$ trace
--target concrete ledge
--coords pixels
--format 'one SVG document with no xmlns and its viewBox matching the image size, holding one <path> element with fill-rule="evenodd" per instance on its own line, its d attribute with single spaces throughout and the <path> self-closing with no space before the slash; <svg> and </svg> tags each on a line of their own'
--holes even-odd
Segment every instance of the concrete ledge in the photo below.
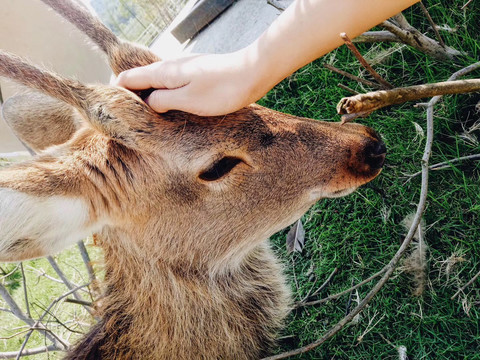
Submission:
<svg viewBox="0 0 480 360">
<path fill-rule="evenodd" d="M 182 11 L 169 28 L 152 44 L 151 49 L 157 53 L 163 58 L 169 58 L 177 56 L 182 53 L 226 53 L 238 50 L 250 44 L 260 36 L 281 13 L 281 10 L 267 3 L 267 0 L 238 0 L 226 10 L 209 25 L 202 30 L 198 35 L 188 42 L 181 44 L 170 33 L 173 28 L 181 21 L 185 18 L 191 8 L 195 5 L 196 0 L 190 0 Z M 283 6 L 287 6 L 295 0 L 280 0 Z"/>
</svg>

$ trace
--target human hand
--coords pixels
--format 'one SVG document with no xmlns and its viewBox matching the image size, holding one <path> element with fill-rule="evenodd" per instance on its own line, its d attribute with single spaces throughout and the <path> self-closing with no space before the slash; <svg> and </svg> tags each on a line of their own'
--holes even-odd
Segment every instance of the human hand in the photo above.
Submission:
<svg viewBox="0 0 480 360">
<path fill-rule="evenodd" d="M 192 55 L 185 57 L 163 61 L 125 71 L 118 76 L 116 84 L 131 90 L 158 89 L 151 93 L 145 101 L 153 110 L 161 113 L 173 109 L 180 110 L 204 116 L 223 115 L 237 110 L 257 100 L 262 96 L 255 91 L 255 67 L 245 50 L 228 54 L 218 54 Z"/>
</svg>

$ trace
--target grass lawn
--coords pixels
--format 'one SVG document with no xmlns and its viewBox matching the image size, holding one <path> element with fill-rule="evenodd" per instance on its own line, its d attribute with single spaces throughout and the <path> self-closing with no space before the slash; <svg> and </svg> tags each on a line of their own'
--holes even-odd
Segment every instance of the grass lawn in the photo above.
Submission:
<svg viewBox="0 0 480 360">
<path fill-rule="evenodd" d="M 425 241 L 428 246 L 425 287 L 420 297 L 412 295 L 415 290 L 414 275 L 401 266 L 387 284 L 359 317 L 323 346 L 295 358 L 302 359 L 398 359 L 397 346 L 405 345 L 409 359 L 480 359 L 480 279 L 471 285 L 459 296 L 451 301 L 451 296 L 480 270 L 480 161 L 457 163 L 445 170 L 430 171 L 430 189 L 425 216 Z M 329 286 L 316 297 L 321 298 L 341 291 L 377 272 L 393 257 L 406 233 L 402 221 L 407 215 L 415 212 L 420 192 L 420 176 L 410 179 L 405 175 L 419 172 L 425 143 L 426 119 L 425 110 L 409 103 L 377 112 L 358 122 L 374 127 L 382 136 L 388 148 L 386 167 L 378 178 L 349 197 L 321 201 L 303 217 L 306 234 L 306 246 L 302 254 L 287 255 L 285 249 L 286 231 L 275 236 L 272 241 L 284 259 L 296 300 L 301 300 L 312 290 L 318 288 L 335 268 L 339 270 Z M 426 1 L 426 5 L 437 23 L 456 29 L 454 33 L 442 33 L 447 44 L 470 54 L 457 64 L 438 62 L 412 49 L 399 45 L 374 68 L 396 87 L 447 80 L 452 73 L 479 60 L 480 49 L 479 7 L 470 7 L 464 12 L 460 10 L 464 1 Z M 262 101 L 262 105 L 299 116 L 338 120 L 335 110 L 336 103 L 348 93 L 336 86 L 343 83 L 362 93 L 369 90 L 323 68 L 323 63 L 328 63 L 357 75 L 362 70 L 347 48 L 343 47 L 300 70 L 271 91 Z M 480 110 L 474 107 L 480 100 L 479 93 L 446 97 L 435 109 L 435 135 L 431 165 L 480 152 Z M 345 315 L 350 296 L 346 295 L 339 299 L 325 304 L 297 309 L 292 312 L 282 333 L 278 353 L 312 343 Z M 359 45 L 363 54 L 370 59 L 377 59 L 392 49 L 392 45 Z M 429 28 L 418 7 L 405 13 L 410 21 L 424 31 Z M 351 308 L 369 291 L 375 282 L 373 281 L 351 295 Z M 480 77 L 479 71 L 469 77 Z"/>
<path fill-rule="evenodd" d="M 480 270 L 480 161 L 465 161 L 430 173 L 430 187 L 424 220 L 427 251 L 424 289 L 420 295 L 414 295 L 415 287 L 414 276 L 403 264 L 361 315 L 325 344 L 295 359 L 399 359 L 397 347 L 405 346 L 409 359 L 480 359 L 480 278 L 452 301 L 451 296 Z M 286 230 L 274 236 L 272 240 L 277 253 L 282 256 L 297 302 L 321 285 L 336 267 L 338 272 L 316 298 L 322 298 L 346 289 L 380 270 L 396 252 L 406 232 L 402 222 L 405 217 L 415 212 L 420 192 L 420 177 L 409 178 L 406 174 L 419 172 L 425 143 L 426 119 L 425 111 L 410 103 L 378 111 L 359 122 L 374 127 L 382 136 L 388 148 L 386 167 L 378 178 L 349 197 L 321 201 L 302 218 L 306 232 L 306 244 L 302 253 L 287 254 L 285 247 Z M 480 8 L 475 1 L 465 10 L 459 10 L 466 0 L 424 1 L 436 23 L 448 25 L 455 32 L 441 32 L 447 44 L 468 54 L 457 63 L 442 63 L 403 45 L 379 44 L 358 46 L 368 59 L 383 59 L 374 68 L 395 86 L 404 86 L 446 80 L 452 73 L 480 59 Z M 335 108 L 338 101 L 349 94 L 336 86 L 341 82 L 360 92 L 371 90 L 324 69 L 322 64 L 329 63 L 354 74 L 359 74 L 361 69 L 350 52 L 344 47 L 303 68 L 273 89 L 260 103 L 276 110 L 300 116 L 338 121 Z M 480 153 L 480 110 L 475 107 L 480 101 L 478 94 L 447 96 L 435 108 L 435 134 L 431 164 Z M 373 281 L 351 294 L 325 304 L 299 308 L 292 312 L 280 337 L 277 353 L 293 349 L 313 342 L 329 329 L 373 287 Z M 41 268 L 50 276 L 57 277 L 45 259 L 24 263 L 27 276 L 32 314 L 36 315 L 55 298 L 66 291 L 66 287 L 37 274 Z M 57 260 L 71 280 L 78 284 L 86 283 L 88 278 L 79 254 L 73 249 L 60 255 Z M 58 314 L 64 322 L 76 318 L 75 331 L 84 332 L 93 320 L 78 304 L 64 304 Z M 0 312 L 0 339 L 24 330 L 23 324 L 7 313 Z M 433 37 L 428 24 L 418 8 L 404 12 L 410 22 Z M 18 350 L 24 340 L 22 335 L 0 341 L 0 351 Z M 28 347 L 42 346 L 46 340 L 37 332 L 29 342 Z M 23 305 L 23 291 L 20 287 L 12 292 L 19 303 Z M 51 354 L 29 357 L 33 359 L 59 358 Z M 98 259 L 102 255 L 96 249 L 92 255 Z M 12 265 L 0 264 L 3 269 L 11 269 Z M 72 332 L 60 328 L 65 337 Z M 469 77 L 480 77 L 479 70 Z M 73 333 L 69 341 L 81 335 Z"/>
</svg>

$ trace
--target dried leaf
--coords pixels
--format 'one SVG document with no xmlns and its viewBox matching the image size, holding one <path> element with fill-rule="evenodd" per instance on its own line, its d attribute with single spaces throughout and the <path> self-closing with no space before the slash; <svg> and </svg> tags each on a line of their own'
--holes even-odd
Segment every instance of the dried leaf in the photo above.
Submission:
<svg viewBox="0 0 480 360">
<path fill-rule="evenodd" d="M 305 236 L 305 231 L 301 219 L 299 219 L 292 227 L 289 231 L 287 235 L 286 241 L 287 251 L 288 253 L 295 252 L 302 252 L 304 246 Z"/>
</svg>

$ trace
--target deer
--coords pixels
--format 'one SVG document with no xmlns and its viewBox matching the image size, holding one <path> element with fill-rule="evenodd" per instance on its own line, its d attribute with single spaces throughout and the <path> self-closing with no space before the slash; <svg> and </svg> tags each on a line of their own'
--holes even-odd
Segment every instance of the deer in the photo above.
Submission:
<svg viewBox="0 0 480 360">
<path fill-rule="evenodd" d="M 226 116 L 204 117 L 178 111 L 157 114 L 142 100 L 145 95 L 110 85 L 81 83 L 37 67 L 17 56 L 0 50 L 0 74 L 34 90 L 7 100 L 2 109 L 3 117 L 23 143 L 38 153 L 30 160 L 0 169 L 0 262 L 14 262 L 55 254 L 91 234 L 96 234 L 104 251 L 105 291 L 98 305 L 99 320 L 81 340 L 67 352 L 65 359 L 257 359 L 271 352 L 276 336 L 291 308 L 291 294 L 280 262 L 269 245 L 268 238 L 297 220 L 319 199 L 345 196 L 378 176 L 384 164 L 386 148 L 379 135 L 371 128 L 355 123 L 346 124 L 302 118 L 274 111 L 254 104 Z M 41 0 L 85 33 L 105 53 L 114 74 L 161 60 L 147 48 L 120 40 L 93 15 L 71 0 Z"/>
</svg>

